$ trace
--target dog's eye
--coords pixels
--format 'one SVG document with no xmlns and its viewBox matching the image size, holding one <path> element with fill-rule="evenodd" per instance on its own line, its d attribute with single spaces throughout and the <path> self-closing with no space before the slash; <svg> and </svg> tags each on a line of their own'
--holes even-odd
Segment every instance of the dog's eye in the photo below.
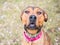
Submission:
<svg viewBox="0 0 60 45">
<path fill-rule="evenodd" d="M 29 11 L 25 11 L 26 15 L 27 14 L 31 13 Z"/>
<path fill-rule="evenodd" d="M 37 12 L 38 16 L 39 15 L 43 12 Z"/>
</svg>

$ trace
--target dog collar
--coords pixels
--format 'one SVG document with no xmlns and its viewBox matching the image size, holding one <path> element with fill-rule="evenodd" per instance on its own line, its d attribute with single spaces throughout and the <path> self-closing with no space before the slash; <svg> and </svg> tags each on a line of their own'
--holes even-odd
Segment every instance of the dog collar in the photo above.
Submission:
<svg viewBox="0 0 60 45">
<path fill-rule="evenodd" d="M 24 32 L 24 36 L 27 41 L 30 42 L 37 40 L 40 38 L 41 38 L 42 34 L 42 31 L 38 33 L 39 34 L 34 37 L 32 37 L 28 36 L 26 32 Z"/>
</svg>

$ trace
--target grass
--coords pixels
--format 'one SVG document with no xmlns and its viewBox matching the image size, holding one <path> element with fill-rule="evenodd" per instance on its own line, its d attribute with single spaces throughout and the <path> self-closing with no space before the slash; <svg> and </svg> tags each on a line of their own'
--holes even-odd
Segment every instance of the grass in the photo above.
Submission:
<svg viewBox="0 0 60 45">
<path fill-rule="evenodd" d="M 56 0 L 48 0 L 50 1 L 46 0 L 0 0 L 0 45 L 21 45 L 21 41 L 22 37 L 23 26 L 21 22 L 20 15 L 21 15 L 21 11 L 28 6 L 37 6 L 41 8 L 47 12 L 48 16 L 48 22 L 44 23 L 44 29 L 47 30 L 52 28 L 56 29 L 53 27 L 57 27 L 58 28 L 59 27 L 60 29 L 60 11 L 59 13 L 60 8 L 59 3 L 60 5 L 59 1 L 60 2 L 59 0 L 58 1 Z M 56 38 L 55 34 L 59 35 L 60 33 L 59 32 L 57 33 L 49 33 L 49 34 L 51 38 L 53 43 L 55 42 L 54 39 Z"/>
</svg>

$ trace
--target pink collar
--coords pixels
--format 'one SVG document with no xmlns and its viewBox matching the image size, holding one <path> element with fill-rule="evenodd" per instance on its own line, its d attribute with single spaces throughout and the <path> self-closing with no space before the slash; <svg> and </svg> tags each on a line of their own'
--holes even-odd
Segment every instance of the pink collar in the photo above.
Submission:
<svg viewBox="0 0 60 45">
<path fill-rule="evenodd" d="M 36 37 L 29 37 L 26 32 L 24 32 L 24 36 L 28 42 L 38 40 L 40 37 L 41 39 L 42 33 L 42 31 L 40 32 L 39 33 Z"/>
</svg>

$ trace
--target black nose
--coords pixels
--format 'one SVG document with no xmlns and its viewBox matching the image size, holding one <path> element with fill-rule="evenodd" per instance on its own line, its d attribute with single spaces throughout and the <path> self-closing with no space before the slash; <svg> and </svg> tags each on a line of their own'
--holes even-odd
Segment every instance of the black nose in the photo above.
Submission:
<svg viewBox="0 0 60 45">
<path fill-rule="evenodd" d="M 36 21 L 36 16 L 34 15 L 32 15 L 29 17 L 30 23 L 35 23 Z"/>
</svg>

